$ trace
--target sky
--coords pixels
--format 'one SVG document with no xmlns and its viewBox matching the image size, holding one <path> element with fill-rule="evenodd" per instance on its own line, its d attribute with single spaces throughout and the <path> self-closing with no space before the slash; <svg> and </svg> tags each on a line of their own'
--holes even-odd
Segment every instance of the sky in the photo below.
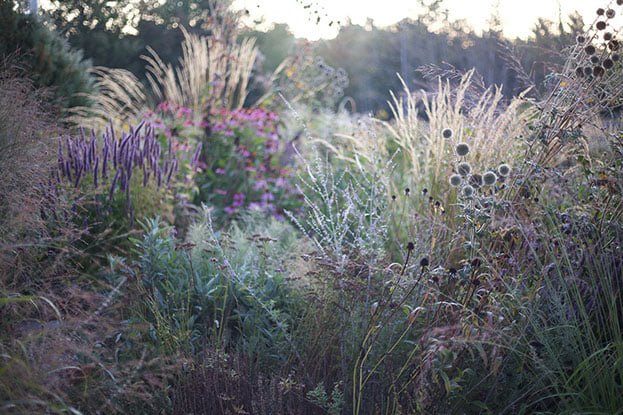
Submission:
<svg viewBox="0 0 623 415">
<path fill-rule="evenodd" d="M 287 23 L 296 37 L 304 37 L 312 40 L 335 37 L 338 32 L 337 20 L 343 22 L 348 18 L 355 24 L 363 25 L 368 18 L 372 18 L 376 26 L 386 26 L 408 17 L 417 17 L 417 2 L 413 0 L 234 0 L 235 7 L 249 10 L 250 20 L 264 20 L 264 26 L 271 23 Z M 608 1 L 590 0 L 445 0 L 445 6 L 448 10 L 450 20 L 465 19 L 476 30 L 484 29 L 497 4 L 505 35 L 512 38 L 517 37 L 525 38 L 530 34 L 530 30 L 538 17 L 545 17 L 558 22 L 559 9 L 564 17 L 577 9 L 584 17 L 585 22 L 589 23 L 593 21 L 597 7 L 606 5 Z M 321 17 L 320 23 L 316 24 L 317 16 Z M 335 22 L 329 27 L 331 21 Z"/>
</svg>

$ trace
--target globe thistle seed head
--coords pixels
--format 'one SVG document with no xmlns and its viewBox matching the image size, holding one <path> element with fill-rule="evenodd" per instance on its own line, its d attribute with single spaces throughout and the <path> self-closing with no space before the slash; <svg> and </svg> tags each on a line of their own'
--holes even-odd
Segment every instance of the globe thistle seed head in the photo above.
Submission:
<svg viewBox="0 0 623 415">
<path fill-rule="evenodd" d="M 484 184 L 489 186 L 495 184 L 495 183 L 497 180 L 497 175 L 492 171 L 487 171 L 483 176 L 483 178 Z"/>
<path fill-rule="evenodd" d="M 458 187 L 461 184 L 462 180 L 461 176 L 457 174 L 453 174 L 452 176 L 451 174 L 449 181 L 450 185 L 454 187 Z"/>
<path fill-rule="evenodd" d="M 612 59 L 608 58 L 606 59 L 605 59 L 603 63 L 603 67 L 606 69 L 611 69 L 614 65 L 614 63 Z"/>
<path fill-rule="evenodd" d="M 611 58 L 613 62 L 618 62 L 620 59 L 620 55 L 616 53 L 612 54 Z"/>
<path fill-rule="evenodd" d="M 620 46 L 620 42 L 618 40 L 614 39 L 608 43 L 608 48 L 612 51 L 616 51 L 618 50 Z"/>
<path fill-rule="evenodd" d="M 499 172 L 500 176 L 505 177 L 509 176 L 511 171 L 511 167 L 507 164 L 505 163 L 498 165 L 498 174 Z"/>
<path fill-rule="evenodd" d="M 448 128 L 444 128 L 442 131 L 442 137 L 446 139 L 448 139 L 452 137 L 453 136 L 453 132 L 452 129 Z"/>
<path fill-rule="evenodd" d="M 612 33 L 610 32 L 606 32 L 605 34 L 604 32 L 603 39 L 606 41 L 610 41 L 613 37 Z"/>
<path fill-rule="evenodd" d="M 462 188 L 462 192 L 463 196 L 468 198 L 473 196 L 475 190 L 472 186 L 468 184 Z"/>
<path fill-rule="evenodd" d="M 587 45 L 584 49 L 586 54 L 590 56 L 591 55 L 593 55 L 596 51 L 595 47 L 592 45 Z"/>
<path fill-rule="evenodd" d="M 466 143 L 460 143 L 456 146 L 455 150 L 456 154 L 461 157 L 465 156 L 469 153 L 470 149 L 468 144 Z"/>
<path fill-rule="evenodd" d="M 583 77 L 584 75 L 584 71 L 582 67 L 577 67 L 575 71 L 577 76 L 579 77 Z"/>
<path fill-rule="evenodd" d="M 596 64 L 599 63 L 599 58 L 597 56 L 593 55 L 594 56 L 591 56 L 590 60 L 592 64 Z"/>
<path fill-rule="evenodd" d="M 616 13 L 614 9 L 608 9 L 606 12 L 606 14 L 607 18 L 611 19 L 615 17 Z"/>
<path fill-rule="evenodd" d="M 462 176 L 466 176 L 470 174 L 471 172 L 471 165 L 468 163 L 466 162 L 462 162 L 458 164 L 457 169 L 458 174 Z"/>
<path fill-rule="evenodd" d="M 598 21 L 596 24 L 596 28 L 599 30 L 605 30 L 606 26 L 607 26 L 605 21 Z"/>
<path fill-rule="evenodd" d="M 469 184 L 473 186 L 475 188 L 479 188 L 483 186 L 483 176 L 480 174 L 473 174 L 469 179 Z"/>
<path fill-rule="evenodd" d="M 588 76 L 592 75 L 592 71 L 593 72 L 591 67 L 590 66 L 586 66 L 585 68 L 584 66 L 584 73 L 587 77 Z"/>
<path fill-rule="evenodd" d="M 593 69 L 593 75 L 597 77 L 600 77 L 604 75 L 605 71 L 603 67 L 599 66 L 595 66 Z"/>
<path fill-rule="evenodd" d="M 596 12 L 597 15 L 600 16 L 604 15 L 605 11 L 603 8 L 598 8 Z"/>
<path fill-rule="evenodd" d="M 586 38 L 582 35 L 578 35 L 576 38 L 577 43 L 579 44 L 583 44 L 586 40 Z"/>
<path fill-rule="evenodd" d="M 618 5 L 623 5 L 623 0 L 617 0 L 616 3 Z"/>
</svg>

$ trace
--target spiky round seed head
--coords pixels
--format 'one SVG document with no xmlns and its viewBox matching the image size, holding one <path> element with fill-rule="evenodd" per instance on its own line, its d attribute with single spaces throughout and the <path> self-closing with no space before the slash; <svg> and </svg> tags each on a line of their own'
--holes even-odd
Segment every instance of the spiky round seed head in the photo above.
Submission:
<svg viewBox="0 0 623 415">
<path fill-rule="evenodd" d="M 473 174 L 469 179 L 469 184 L 473 186 L 474 188 L 478 188 L 482 187 L 483 183 L 483 176 L 480 174 Z"/>
<path fill-rule="evenodd" d="M 603 8 L 598 8 L 596 12 L 597 15 L 600 16 L 604 15 L 605 11 Z"/>
<path fill-rule="evenodd" d="M 610 32 L 606 32 L 605 34 L 604 32 L 603 39 L 606 41 L 610 41 L 613 37 L 612 33 Z"/>
<path fill-rule="evenodd" d="M 618 0 L 616 1 L 617 5 L 623 5 L 623 0 Z"/>
<path fill-rule="evenodd" d="M 453 132 L 452 129 L 448 128 L 446 128 L 442 130 L 442 137 L 446 139 L 448 139 L 452 137 L 453 136 Z"/>
<path fill-rule="evenodd" d="M 407 250 L 409 251 L 413 251 L 415 249 L 415 245 L 414 242 L 409 242 L 407 245 Z"/>
<path fill-rule="evenodd" d="M 605 71 L 603 67 L 599 66 L 595 66 L 593 69 L 593 75 L 597 77 L 600 77 L 604 75 Z"/>
<path fill-rule="evenodd" d="M 483 180 L 484 184 L 489 186 L 495 184 L 495 183 L 497 180 L 497 175 L 492 171 L 487 171 L 483 176 Z"/>
<path fill-rule="evenodd" d="M 620 59 L 620 55 L 616 53 L 612 54 L 611 58 L 613 62 L 618 62 Z"/>
<path fill-rule="evenodd" d="M 511 171 L 511 167 L 507 164 L 505 163 L 498 165 L 498 174 L 499 172 L 500 176 L 505 177 L 509 176 Z"/>
<path fill-rule="evenodd" d="M 420 266 L 423 268 L 429 266 L 429 259 L 427 257 L 423 257 L 420 262 Z"/>
<path fill-rule="evenodd" d="M 592 75 L 592 68 L 590 66 L 586 66 L 585 68 L 584 66 L 584 73 L 587 77 L 588 76 Z"/>
<path fill-rule="evenodd" d="M 595 47 L 592 45 L 587 45 L 584 50 L 585 50 L 585 53 L 590 56 L 591 55 L 593 55 L 596 51 Z"/>
<path fill-rule="evenodd" d="M 599 63 L 599 58 L 597 56 L 593 55 L 590 59 L 591 63 L 595 64 Z"/>
<path fill-rule="evenodd" d="M 596 24 L 596 28 L 599 30 L 605 30 L 606 26 L 606 22 L 602 21 L 598 21 Z"/>
<path fill-rule="evenodd" d="M 461 157 L 466 156 L 469 152 L 469 145 L 466 143 L 458 143 L 455 149 L 457 155 Z"/>
<path fill-rule="evenodd" d="M 608 47 L 611 51 L 615 51 L 619 49 L 620 45 L 619 41 L 615 39 L 614 39 L 608 43 Z"/>
<path fill-rule="evenodd" d="M 452 176 L 451 174 L 449 181 L 450 185 L 454 187 L 458 187 L 461 183 L 462 181 L 461 176 L 457 174 L 453 174 Z"/>
<path fill-rule="evenodd" d="M 463 196 L 468 198 L 473 196 L 475 190 L 474 189 L 471 185 L 467 185 L 462 188 L 462 192 Z"/>
<path fill-rule="evenodd" d="M 615 17 L 616 13 L 614 9 L 608 9 L 606 12 L 606 14 L 607 18 L 611 19 Z"/>
<path fill-rule="evenodd" d="M 586 40 L 586 38 L 582 35 L 578 35 L 576 38 L 577 43 L 579 44 L 583 44 Z"/>
<path fill-rule="evenodd" d="M 462 162 L 458 164 L 457 169 L 458 174 L 462 176 L 466 176 L 470 174 L 471 172 L 471 165 L 468 163 L 466 162 Z"/>
<path fill-rule="evenodd" d="M 575 71 L 577 76 L 579 77 L 583 77 L 584 75 L 584 71 L 582 67 L 577 67 Z"/>
<path fill-rule="evenodd" d="M 603 63 L 603 67 L 606 69 L 611 69 L 614 65 L 614 63 L 612 59 L 608 58 L 606 59 L 605 59 Z"/>
</svg>

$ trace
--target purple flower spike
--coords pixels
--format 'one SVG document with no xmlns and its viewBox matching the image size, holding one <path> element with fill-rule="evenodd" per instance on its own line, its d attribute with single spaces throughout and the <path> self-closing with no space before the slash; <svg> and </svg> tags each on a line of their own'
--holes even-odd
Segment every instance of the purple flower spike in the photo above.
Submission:
<svg viewBox="0 0 623 415">
<path fill-rule="evenodd" d="M 109 192 L 109 203 L 111 202 L 113 197 L 116 186 L 120 176 L 120 170 L 117 170 L 112 182 Z"/>
<path fill-rule="evenodd" d="M 98 186 L 98 173 L 99 161 L 99 157 L 98 155 L 95 159 L 94 167 L 93 171 L 94 181 L 94 185 L 96 189 Z"/>
</svg>

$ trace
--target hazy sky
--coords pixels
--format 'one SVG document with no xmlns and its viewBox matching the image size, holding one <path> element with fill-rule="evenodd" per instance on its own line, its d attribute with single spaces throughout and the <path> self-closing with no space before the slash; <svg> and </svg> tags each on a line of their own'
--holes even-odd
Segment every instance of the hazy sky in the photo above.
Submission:
<svg viewBox="0 0 623 415">
<path fill-rule="evenodd" d="M 313 39 L 334 37 L 338 31 L 336 23 L 329 27 L 330 21 L 344 21 L 349 17 L 354 24 L 364 24 L 368 17 L 372 18 L 377 26 L 389 25 L 406 17 L 413 17 L 417 15 L 416 1 L 411 0 L 235 0 L 235 6 L 249 10 L 251 19 L 264 19 L 268 22 L 287 23 L 296 36 Z M 606 5 L 609 1 L 591 0 L 446 0 L 445 4 L 451 20 L 465 19 L 477 30 L 485 26 L 497 4 L 505 33 L 509 37 L 524 37 L 528 35 L 533 24 L 538 17 L 545 17 L 557 21 L 560 9 L 564 17 L 574 10 L 580 11 L 587 22 L 592 22 L 597 7 Z M 317 15 L 321 16 L 320 24 L 316 24 Z M 303 7 L 310 4 L 309 8 Z M 314 13 L 317 9 L 318 15 Z"/>
</svg>

